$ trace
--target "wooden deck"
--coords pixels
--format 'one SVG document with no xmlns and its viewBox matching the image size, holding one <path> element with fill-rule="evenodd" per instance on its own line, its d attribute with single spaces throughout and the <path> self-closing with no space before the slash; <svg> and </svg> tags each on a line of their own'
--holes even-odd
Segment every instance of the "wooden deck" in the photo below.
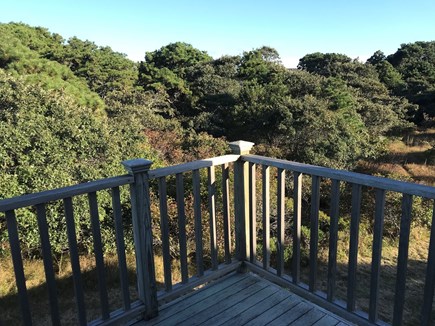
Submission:
<svg viewBox="0 0 435 326">
<path fill-rule="evenodd" d="M 149 321 L 142 321 L 135 324 L 137 326 L 160 325 L 270 325 L 302 325 L 331 326 L 336 325 L 343 326 L 352 324 L 284 289 L 252 273 L 234 273 L 225 278 L 214 282 L 196 291 L 164 305 L 159 309 L 159 316 Z"/>
</svg>

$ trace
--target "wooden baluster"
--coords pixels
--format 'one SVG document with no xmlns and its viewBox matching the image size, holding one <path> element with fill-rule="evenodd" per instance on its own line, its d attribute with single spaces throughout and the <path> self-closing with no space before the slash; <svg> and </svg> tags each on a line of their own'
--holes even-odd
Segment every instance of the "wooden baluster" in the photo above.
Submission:
<svg viewBox="0 0 435 326">
<path fill-rule="evenodd" d="M 335 296 L 336 283 L 337 263 L 337 252 L 338 230 L 339 209 L 340 193 L 340 181 L 334 179 L 332 180 L 331 199 L 330 224 L 329 254 L 328 261 L 328 272 L 327 295 L 327 300 L 331 302 L 334 300 Z"/>
<path fill-rule="evenodd" d="M 78 313 L 78 317 L 80 325 L 86 325 L 87 323 L 85 304 L 81 274 L 77 244 L 75 228 L 75 224 L 73 210 L 72 197 L 64 198 L 64 206 L 66 222 L 70 256 L 73 275 L 74 287 L 77 307 Z"/>
<path fill-rule="evenodd" d="M 300 279 L 300 270 L 301 248 L 301 231 L 302 209 L 302 174 L 298 172 L 294 172 L 294 191 L 293 202 L 294 208 L 293 231 L 293 243 L 292 266 L 292 280 L 294 284 L 299 283 Z"/>
<path fill-rule="evenodd" d="M 285 215 L 285 170 L 278 168 L 277 175 L 277 185 L 278 189 L 277 196 L 277 225 L 278 229 L 277 250 L 277 275 L 281 277 L 284 273 L 284 253 L 285 231 L 285 223 L 284 219 Z"/>
<path fill-rule="evenodd" d="M 195 234 L 196 256 L 196 267 L 198 276 L 203 276 L 204 274 L 203 256 L 202 231 L 201 203 L 200 184 L 200 177 L 199 170 L 193 170 L 193 186 L 194 204 Z"/>
<path fill-rule="evenodd" d="M 250 253 L 251 251 L 250 260 L 253 264 L 256 260 L 256 246 L 257 242 L 256 233 L 256 218 L 257 220 L 256 211 L 256 165 L 252 163 L 249 163 L 249 203 L 250 207 L 249 211 L 250 227 Z"/>
<path fill-rule="evenodd" d="M 52 254 L 49 236 L 48 227 L 46 216 L 46 212 L 45 203 L 36 205 L 38 225 L 41 242 L 42 251 L 43 255 L 43 259 L 46 281 L 48 289 L 50 306 L 51 318 L 53 325 L 60 325 L 60 319 L 58 303 L 56 283 L 55 280 L 55 276 L 53 268 Z"/>
<path fill-rule="evenodd" d="M 129 310 L 131 307 L 127 266 L 126 262 L 124 234 L 122 218 L 122 214 L 120 196 L 120 192 L 119 187 L 113 187 L 112 190 L 112 205 L 114 217 L 116 239 L 117 249 L 118 262 L 120 277 L 120 281 L 123 304 L 124 310 Z"/>
<path fill-rule="evenodd" d="M 433 302 L 435 281 L 435 201 L 434 203 L 432 219 L 430 240 L 428 256 L 426 276 L 424 294 L 424 299 L 422 308 L 422 312 L 421 325 L 430 325 L 432 316 L 431 315 Z"/>
<path fill-rule="evenodd" d="M 228 163 L 222 165 L 222 185 L 223 207 L 223 212 L 224 234 L 225 262 L 230 265 L 232 259 L 231 256 L 231 233 L 230 212 L 230 208 L 229 201 L 230 203 L 229 194 L 229 167 Z"/>
<path fill-rule="evenodd" d="M 348 275 L 347 298 L 347 310 L 353 312 L 355 309 L 355 299 L 356 277 L 358 254 L 359 230 L 360 217 L 361 199 L 361 185 L 357 184 L 352 184 L 352 209 L 351 213 L 350 234 L 349 261 Z"/>
<path fill-rule="evenodd" d="M 384 218 L 385 196 L 385 191 L 381 189 L 376 189 L 375 196 L 375 221 L 373 239 L 371 276 L 370 291 L 369 317 L 369 321 L 373 323 L 377 322 L 378 314 L 379 297 L 380 275 L 380 271 L 382 255 L 382 242 L 383 230 Z"/>
<path fill-rule="evenodd" d="M 218 268 L 218 257 L 217 259 L 218 253 L 217 243 L 216 224 L 216 195 L 215 174 L 215 170 L 214 166 L 208 167 L 208 202 L 209 214 L 210 242 L 212 269 L 215 270 Z"/>
<path fill-rule="evenodd" d="M 30 310 L 23 266 L 20 245 L 19 241 L 17 223 L 15 214 L 16 213 L 12 210 L 5 212 L 10 245 L 17 289 L 18 289 L 18 295 L 20 303 L 23 321 L 23 325 L 32 325 L 32 320 Z"/>
<path fill-rule="evenodd" d="M 179 172 L 176 176 L 176 195 L 178 218 L 179 237 L 180 253 L 180 261 L 181 269 L 182 283 L 188 283 L 188 275 L 187 252 L 186 227 L 186 221 L 184 199 L 184 189 L 183 174 Z"/>
<path fill-rule="evenodd" d="M 262 213 L 263 235 L 263 267 L 266 271 L 270 266 L 270 167 L 263 164 L 262 169 Z"/>
<path fill-rule="evenodd" d="M 408 194 L 403 194 L 402 203 L 402 213 L 400 227 L 399 250 L 398 257 L 395 292 L 393 319 L 393 325 L 395 326 L 402 325 L 403 311 L 405 300 L 406 278 L 408 258 L 409 241 L 412 210 L 412 196 Z"/>
<path fill-rule="evenodd" d="M 317 274 L 317 267 L 318 245 L 319 214 L 320 194 L 320 177 L 312 175 L 312 186 L 311 203 L 310 226 L 310 264 L 309 285 L 309 289 L 312 293 L 316 290 Z"/>
<path fill-rule="evenodd" d="M 172 290 L 172 282 L 171 259 L 170 251 L 169 232 L 168 212 L 167 203 L 167 193 L 166 180 L 164 176 L 158 179 L 159 196 L 160 218 L 161 237 L 162 245 L 163 260 L 164 274 L 164 278 L 165 288 L 168 292 Z"/>
<path fill-rule="evenodd" d="M 99 218 L 97 198 L 96 192 L 92 192 L 88 194 L 89 205 L 90 207 L 91 221 L 92 231 L 94 240 L 93 242 L 96 265 L 98 277 L 98 282 L 100 298 L 102 315 L 102 319 L 105 320 L 109 319 L 109 308 L 108 295 L 106 285 L 106 279 L 104 261 Z"/>
</svg>

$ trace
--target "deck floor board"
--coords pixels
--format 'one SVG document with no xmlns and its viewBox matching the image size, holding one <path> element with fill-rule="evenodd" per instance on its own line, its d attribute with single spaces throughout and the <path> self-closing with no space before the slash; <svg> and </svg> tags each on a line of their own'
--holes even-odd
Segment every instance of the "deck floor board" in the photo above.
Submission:
<svg viewBox="0 0 435 326">
<path fill-rule="evenodd" d="M 353 325 L 342 319 L 303 299 L 287 290 L 264 279 L 255 274 L 250 273 L 242 274 L 236 273 L 222 280 L 215 281 L 204 287 L 160 307 L 159 316 L 149 321 L 140 321 L 134 325 L 138 326 L 159 325 L 253 325 L 313 325 L 320 326 Z"/>
</svg>

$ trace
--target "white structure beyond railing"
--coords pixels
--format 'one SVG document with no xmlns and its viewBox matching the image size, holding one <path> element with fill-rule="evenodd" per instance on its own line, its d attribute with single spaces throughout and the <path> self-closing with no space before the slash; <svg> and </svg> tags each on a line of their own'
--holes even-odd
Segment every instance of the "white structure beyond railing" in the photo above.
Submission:
<svg viewBox="0 0 435 326">
<path fill-rule="evenodd" d="M 401 325 L 403 316 L 413 195 L 435 200 L 435 188 L 377 177 L 248 154 L 253 143 L 239 141 L 230 144 L 233 154 L 154 170 L 150 169 L 152 162 L 141 159 L 122 162 L 130 174 L 0 201 L 0 212 L 5 212 L 19 300 L 24 324 L 32 324 L 17 228 L 15 209 L 31 206 L 36 207 L 52 322 L 55 326 L 61 322 L 45 207 L 48 202 L 63 200 L 79 324 L 87 325 L 86 311 L 75 229 L 72 197 L 84 194 L 88 196 L 100 293 L 101 317 L 90 324 L 117 324 L 140 318 L 150 319 L 158 314 L 158 302 L 170 300 L 196 287 L 237 269 L 248 269 L 290 289 L 297 294 L 349 320 L 362 325 L 383 324 L 378 315 L 385 191 L 402 193 L 402 211 L 394 302 L 393 325 Z M 111 312 L 105 280 L 105 270 L 98 212 L 97 192 L 111 188 L 123 306 Z M 356 285 L 361 197 L 363 187 L 373 188 L 375 195 L 374 228 L 368 312 L 356 310 Z M 347 296 L 345 302 L 336 299 L 337 247 L 340 195 L 340 182 L 351 185 L 351 198 L 350 239 L 347 282 Z M 329 239 L 329 252 L 326 294 L 317 290 L 318 240 L 321 178 L 331 180 Z M 137 283 L 139 300 L 131 303 L 127 279 L 127 272 L 119 187 L 130 184 L 133 229 L 136 260 Z M 168 220 L 166 177 L 175 175 L 181 284 L 172 284 Z M 164 291 L 157 291 L 150 204 L 150 180 L 157 180 L 160 205 L 160 223 L 164 271 Z M 308 285 L 301 282 L 302 175 L 312 176 L 311 195 L 309 267 Z M 196 276 L 189 278 L 184 195 L 184 181 L 187 172 L 192 173 L 192 188 L 194 215 Z M 429 325 L 433 320 L 433 306 L 435 271 L 435 227 L 432 227 L 427 264 L 422 308 L 420 312 L 422 325 Z M 286 171 L 293 175 L 293 203 L 292 234 L 286 235 L 292 237 L 292 265 L 289 271 L 284 268 L 285 228 Z M 276 269 L 271 267 L 270 252 L 270 172 L 271 168 L 276 171 L 277 179 L 277 238 Z M 200 170 L 207 169 L 208 222 L 209 238 L 204 240 L 202 233 L 204 218 L 201 206 Z M 217 237 L 217 217 L 223 218 L 223 263 L 219 264 Z M 222 170 L 220 214 L 216 215 L 217 190 L 215 168 L 220 166 Z M 261 214 L 257 217 L 256 170 L 261 167 Z M 205 271 L 203 243 L 209 240 L 211 269 Z M 230 207 L 234 207 L 235 224 L 232 230 Z M 230 191 L 230 176 L 234 175 L 233 182 L 234 192 Z M 258 243 L 262 252 L 256 253 Z M 230 163 L 234 167 L 230 174 Z"/>
</svg>

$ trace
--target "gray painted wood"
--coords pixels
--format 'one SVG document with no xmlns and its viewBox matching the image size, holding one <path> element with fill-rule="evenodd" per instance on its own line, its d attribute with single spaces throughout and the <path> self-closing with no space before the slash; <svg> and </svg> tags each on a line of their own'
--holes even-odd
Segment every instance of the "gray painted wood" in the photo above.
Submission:
<svg viewBox="0 0 435 326">
<path fill-rule="evenodd" d="M 238 325 L 242 322 L 239 317 L 236 323 L 236 317 L 238 317 L 246 311 L 254 307 L 258 309 L 276 293 L 279 292 L 279 288 L 273 285 L 269 285 L 264 287 L 263 289 L 244 299 L 240 301 L 236 301 L 227 309 L 218 312 L 211 318 L 202 324 L 210 324 L 217 325 L 226 323 L 230 323 L 234 325 Z"/>
<path fill-rule="evenodd" d="M 229 324 L 234 325 L 240 325 L 249 324 L 249 322 L 257 317 L 266 311 L 279 304 L 284 304 L 290 309 L 292 305 L 296 305 L 299 301 L 287 291 L 280 290 L 276 292 L 244 311 L 239 313 L 233 317 L 227 322 L 223 318 L 223 321 L 218 322 L 217 325 Z"/>
<path fill-rule="evenodd" d="M 121 292 L 123 303 L 123 309 L 128 311 L 131 307 L 127 266 L 126 262 L 124 234 L 122 218 L 122 213 L 119 187 L 113 187 L 112 190 L 112 206 L 114 217 L 115 230 L 116 238 L 116 245 L 120 278 Z"/>
<path fill-rule="evenodd" d="M 194 209 L 194 215 L 195 237 L 195 242 L 196 254 L 195 252 L 196 260 L 196 267 L 197 275 L 201 277 L 204 273 L 203 256 L 203 247 L 202 240 L 203 242 L 202 227 L 201 205 L 200 182 L 200 177 L 199 170 L 193 170 L 192 174 L 193 182 Z"/>
<path fill-rule="evenodd" d="M 100 225 L 98 209 L 97 196 L 96 192 L 92 192 L 88 194 L 88 198 L 90 210 L 91 220 L 91 224 L 93 236 L 93 240 L 94 254 L 96 262 L 96 266 L 98 278 L 98 282 L 100 301 L 101 307 L 102 319 L 105 320 L 109 319 L 109 312 L 110 314 L 108 296 L 106 284 L 106 277 L 104 261 L 103 254 L 103 247 L 101 237 Z"/>
<path fill-rule="evenodd" d="M 398 257 L 395 292 L 393 323 L 394 326 L 402 325 L 403 319 L 403 311 L 405 300 L 406 278 L 408 258 L 410 227 L 412 211 L 412 196 L 407 194 L 403 194 L 402 203 L 402 213 L 400 227 L 399 250 Z"/>
<path fill-rule="evenodd" d="M 378 315 L 379 297 L 380 275 L 381 264 L 382 254 L 382 245 L 383 229 L 384 219 L 385 197 L 385 191 L 381 189 L 375 189 L 375 209 L 373 242 L 372 255 L 370 292 L 369 315 L 369 321 L 376 322 Z"/>
<path fill-rule="evenodd" d="M 186 227 L 185 205 L 184 202 L 184 186 L 183 173 L 176 174 L 176 199 L 177 203 L 178 223 L 178 231 L 180 251 L 180 266 L 181 271 L 182 283 L 188 283 L 188 273 L 187 250 Z"/>
<path fill-rule="evenodd" d="M 313 324 L 313 326 L 333 326 L 337 325 L 340 321 L 337 319 L 331 316 L 327 315 L 323 316 L 323 317 Z"/>
<path fill-rule="evenodd" d="M 284 258 L 285 226 L 285 170 L 279 168 L 277 172 L 277 226 L 278 230 L 277 239 L 277 275 L 280 276 L 284 274 Z"/>
<path fill-rule="evenodd" d="M 52 254 L 49 236 L 45 204 L 39 204 L 36 206 L 38 225 L 41 242 L 42 251 L 44 267 L 45 275 L 49 297 L 50 309 L 52 325 L 60 325 L 60 321 L 59 308 L 57 296 L 57 291 L 53 266 Z"/>
<path fill-rule="evenodd" d="M 208 201 L 209 219 L 210 241 L 212 268 L 214 270 L 216 270 L 218 265 L 218 257 L 217 238 L 216 215 L 216 186 L 215 169 L 213 165 L 207 169 L 208 171 L 208 181 L 207 185 L 208 191 Z"/>
<path fill-rule="evenodd" d="M 240 269 L 240 262 L 234 259 L 230 264 L 220 264 L 217 270 L 214 271 L 210 269 L 204 272 L 204 275 L 200 276 L 201 277 L 195 275 L 189 278 L 189 282 L 185 284 L 181 283 L 174 284 L 172 292 L 160 291 L 158 293 L 159 304 L 161 305 L 170 302 L 170 301 L 178 298 L 183 295 L 189 294 L 193 290 L 198 290 L 197 287 L 202 287 L 207 284 L 218 279 L 223 279 L 230 276 L 234 272 Z"/>
<path fill-rule="evenodd" d="M 395 180 L 347 171 L 316 166 L 300 163 L 277 159 L 254 155 L 242 155 L 241 160 L 258 164 L 263 164 L 306 174 L 344 181 L 351 183 L 357 183 L 361 185 L 371 187 L 383 189 L 389 191 L 393 191 L 435 199 L 435 188 L 430 186 L 423 185 Z"/>
<path fill-rule="evenodd" d="M 265 325 L 269 323 L 286 325 L 291 322 L 296 324 L 309 325 L 314 324 L 327 326 L 333 326 L 344 320 L 306 301 L 284 289 L 254 274 L 248 273 L 235 273 L 221 280 L 217 280 L 198 290 L 177 299 L 161 307 L 160 313 L 158 317 L 147 322 L 138 323 L 137 325 L 235 325 Z M 350 325 L 349 322 L 342 325 Z M 267 273 L 260 267 L 261 271 Z M 331 318 L 322 317 L 326 315 Z"/>
<path fill-rule="evenodd" d="M 250 250 L 249 241 L 250 243 L 249 216 L 249 167 L 247 162 L 237 161 L 234 164 L 234 198 L 235 220 L 235 231 L 236 257 L 240 260 L 250 260 Z"/>
<path fill-rule="evenodd" d="M 332 180 L 331 197 L 330 225 L 329 246 L 328 265 L 327 288 L 327 300 L 331 302 L 334 300 L 335 296 L 336 283 L 337 263 L 337 252 L 338 230 L 339 209 L 340 197 L 340 181 L 336 180 Z"/>
<path fill-rule="evenodd" d="M 66 187 L 21 196 L 2 200 L 0 200 L 0 212 L 4 212 L 6 211 L 24 207 L 32 206 L 57 200 L 88 193 L 93 191 L 97 191 L 123 185 L 130 184 L 133 182 L 133 178 L 129 175 L 126 175 L 103 179 Z"/>
<path fill-rule="evenodd" d="M 283 300 L 269 309 L 265 311 L 261 314 L 247 323 L 245 324 L 252 326 L 263 326 L 267 324 L 277 318 L 283 314 L 287 311 L 289 311 L 302 302 L 294 297 L 290 297 L 290 300 Z"/>
<path fill-rule="evenodd" d="M 73 275 L 74 289 L 78 314 L 78 318 L 80 325 L 86 325 L 87 323 L 85 304 L 81 274 L 77 244 L 75 227 L 72 198 L 64 198 L 64 206 L 66 222 L 70 256 Z"/>
<path fill-rule="evenodd" d="M 222 190 L 223 212 L 224 236 L 224 240 L 225 260 L 227 264 L 231 263 L 231 233 L 230 210 L 230 201 L 229 194 L 230 190 L 229 181 L 229 167 L 228 163 L 222 164 Z"/>
<path fill-rule="evenodd" d="M 276 271 L 274 269 L 264 270 L 260 264 L 253 264 L 249 262 L 246 262 L 246 267 L 251 271 L 280 286 L 287 288 L 295 294 L 318 305 L 332 313 L 337 315 L 355 324 L 363 326 L 373 326 L 373 324 L 368 321 L 368 315 L 359 310 L 354 312 L 347 311 L 345 303 L 337 300 L 333 302 L 326 301 L 326 296 L 319 292 L 313 293 L 308 291 L 308 286 L 302 283 L 295 285 L 291 277 L 286 275 L 280 277 L 276 275 Z M 379 321 L 376 324 L 386 326 L 386 324 Z"/>
<path fill-rule="evenodd" d="M 166 291 L 172 291 L 172 278 L 171 257 L 170 253 L 169 232 L 169 223 L 167 203 L 167 192 L 166 181 L 165 177 L 161 177 L 158 179 L 159 197 L 160 221 L 161 236 L 162 246 L 163 264 L 164 270 L 164 282 Z"/>
<path fill-rule="evenodd" d="M 15 213 L 12 209 L 11 211 L 6 211 L 6 221 L 8 232 L 10 246 L 14 270 L 16 283 L 23 320 L 24 325 L 32 325 L 32 321 L 31 316 L 25 279 L 22 260 L 16 218 Z"/>
<path fill-rule="evenodd" d="M 318 309 L 314 308 L 302 316 L 291 323 L 291 325 L 296 326 L 301 326 L 312 325 L 318 321 L 323 317 L 327 315 L 326 314 Z"/>
<path fill-rule="evenodd" d="M 196 305 L 189 307 L 189 312 L 186 319 L 180 323 L 180 315 L 177 315 L 177 325 L 191 326 L 203 324 L 210 324 L 208 321 L 217 315 L 219 312 L 226 311 L 237 303 L 239 303 L 256 295 L 267 286 L 266 284 L 260 281 L 254 282 L 250 279 L 243 288 L 236 292 L 229 288 L 230 293 L 223 294 L 223 292 L 220 292 L 214 296 Z M 189 318 L 192 311 L 195 317 L 193 318 Z"/>
<path fill-rule="evenodd" d="M 250 231 L 250 261 L 253 262 L 256 260 L 256 256 L 257 236 L 256 237 L 257 228 L 256 221 L 257 223 L 256 206 L 256 165 L 252 163 L 249 163 L 249 209 Z"/>
<path fill-rule="evenodd" d="M 270 265 L 270 168 L 264 164 L 262 167 L 262 228 L 263 235 L 262 233 L 263 240 L 262 238 L 263 244 L 262 242 L 263 252 L 263 268 L 267 270 Z"/>
<path fill-rule="evenodd" d="M 317 275 L 318 241 L 319 217 L 320 193 L 320 177 L 316 176 L 312 176 L 312 182 L 311 203 L 310 226 L 310 261 L 309 284 L 309 290 L 313 293 L 316 289 Z"/>
<path fill-rule="evenodd" d="M 299 283 L 300 279 L 300 271 L 301 249 L 301 231 L 302 209 L 302 174 L 298 172 L 293 172 L 294 179 L 294 183 L 293 204 L 294 208 L 293 225 L 293 245 L 292 268 L 292 277 L 295 284 Z"/>
<path fill-rule="evenodd" d="M 352 194 L 350 232 L 349 258 L 348 273 L 347 296 L 347 310 L 351 312 L 355 310 L 355 301 L 356 303 L 355 291 L 357 283 L 356 282 L 356 276 L 358 256 L 359 230 L 360 219 L 361 201 L 361 193 L 362 189 L 361 185 L 357 184 L 352 184 Z"/>
<path fill-rule="evenodd" d="M 286 311 L 278 317 L 267 324 L 271 326 L 274 325 L 278 326 L 283 325 L 288 325 L 292 323 L 313 309 L 313 307 L 305 302 L 301 302 L 295 306 L 291 309 Z"/>
<path fill-rule="evenodd" d="M 162 309 L 160 312 L 158 317 L 151 321 L 150 325 L 164 325 L 179 324 L 190 317 L 194 317 L 196 319 L 198 312 L 214 305 L 218 302 L 226 298 L 233 293 L 237 293 L 253 284 L 258 282 L 258 279 L 254 279 L 247 277 L 240 277 L 234 281 L 230 280 L 220 283 L 216 283 L 216 287 L 214 287 L 212 291 L 202 291 L 202 294 L 198 296 L 192 296 L 190 300 L 180 301 L 172 307 L 175 309 Z"/>
<path fill-rule="evenodd" d="M 148 172 L 152 162 L 140 159 L 121 162 L 124 166 L 134 178 L 134 183 L 130 187 L 130 192 L 132 212 L 133 232 L 136 257 L 136 269 L 139 299 L 145 304 L 144 319 L 150 319 L 158 314 L 157 287 L 155 273 L 153 243 L 153 237 L 151 223 L 151 213 L 150 209 L 151 205 L 149 187 L 149 181 Z"/>
<path fill-rule="evenodd" d="M 434 203 L 432 219 L 430 240 L 428 256 L 426 275 L 424 293 L 424 299 L 422 309 L 422 316 L 421 321 L 422 325 L 430 325 L 432 316 L 431 317 L 434 293 L 435 281 L 435 203 Z"/>
<path fill-rule="evenodd" d="M 158 178 L 162 177 L 195 170 L 198 170 L 202 168 L 207 168 L 212 166 L 216 166 L 237 161 L 239 159 L 240 155 L 229 154 L 231 155 L 226 155 L 197 161 L 185 163 L 173 166 L 155 169 L 149 172 L 150 179 Z"/>
</svg>

